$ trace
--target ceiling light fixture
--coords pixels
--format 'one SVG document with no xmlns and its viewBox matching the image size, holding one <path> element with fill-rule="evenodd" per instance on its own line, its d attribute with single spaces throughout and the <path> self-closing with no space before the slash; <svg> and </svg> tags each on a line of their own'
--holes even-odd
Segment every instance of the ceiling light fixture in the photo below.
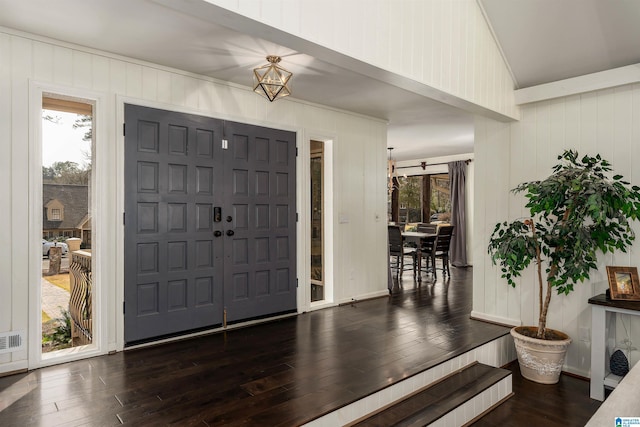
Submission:
<svg viewBox="0 0 640 427">
<path fill-rule="evenodd" d="M 291 95 L 291 91 L 288 84 L 293 74 L 287 70 L 278 65 L 281 60 L 280 56 L 270 55 L 265 58 L 269 63 L 257 68 L 253 69 L 254 79 L 254 91 L 272 102 L 277 99 Z"/>
</svg>

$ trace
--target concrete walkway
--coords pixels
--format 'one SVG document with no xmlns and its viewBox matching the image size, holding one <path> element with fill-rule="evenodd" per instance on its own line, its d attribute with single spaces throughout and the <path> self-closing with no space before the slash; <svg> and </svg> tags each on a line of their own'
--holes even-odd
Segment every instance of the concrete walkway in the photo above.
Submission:
<svg viewBox="0 0 640 427">
<path fill-rule="evenodd" d="M 50 283 L 44 278 L 41 279 L 42 299 L 41 297 L 42 305 L 42 310 L 52 319 L 62 318 L 62 310 L 69 310 L 69 305 L 70 293 L 63 289 Z"/>
</svg>

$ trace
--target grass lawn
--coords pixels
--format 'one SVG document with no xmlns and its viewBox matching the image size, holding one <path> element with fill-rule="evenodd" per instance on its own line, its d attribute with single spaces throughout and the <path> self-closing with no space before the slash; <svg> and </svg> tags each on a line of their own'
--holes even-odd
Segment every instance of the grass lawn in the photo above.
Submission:
<svg viewBox="0 0 640 427">
<path fill-rule="evenodd" d="M 45 280 L 56 286 L 60 287 L 70 293 L 70 278 L 68 273 L 65 274 L 61 274 L 50 276 L 43 276 Z"/>
</svg>

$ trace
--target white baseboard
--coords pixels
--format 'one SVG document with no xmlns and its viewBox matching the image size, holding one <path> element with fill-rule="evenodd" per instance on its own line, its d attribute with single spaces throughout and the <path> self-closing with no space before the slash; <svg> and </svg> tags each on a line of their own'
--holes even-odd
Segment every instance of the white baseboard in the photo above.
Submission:
<svg viewBox="0 0 640 427">
<path fill-rule="evenodd" d="M 369 299 L 377 298 L 389 295 L 389 292 L 386 288 L 385 290 L 373 292 L 356 296 L 349 298 L 344 299 L 337 302 L 337 305 L 342 305 L 352 303 L 357 303 L 357 302 Z"/>
<path fill-rule="evenodd" d="M 472 311 L 470 317 L 473 319 L 480 320 L 507 326 L 521 326 L 522 324 L 521 320 L 492 315 L 475 311 Z"/>
<path fill-rule="evenodd" d="M 19 361 L 11 362 L 0 364 L 0 376 L 9 374 L 22 371 L 28 369 L 28 360 L 21 360 Z"/>
</svg>

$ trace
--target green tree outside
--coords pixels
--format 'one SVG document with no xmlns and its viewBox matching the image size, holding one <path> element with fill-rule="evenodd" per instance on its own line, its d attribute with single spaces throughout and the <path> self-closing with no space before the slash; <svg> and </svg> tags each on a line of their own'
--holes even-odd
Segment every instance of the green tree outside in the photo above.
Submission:
<svg viewBox="0 0 640 427">
<path fill-rule="evenodd" d="M 43 166 L 42 169 L 43 183 L 54 184 L 65 184 L 88 185 L 90 173 L 90 167 L 80 167 L 77 163 L 70 161 L 64 161 L 62 162 L 54 162 L 50 167 Z"/>
<path fill-rule="evenodd" d="M 421 208 L 422 178 L 419 176 L 413 176 L 409 177 L 400 177 L 399 202 L 400 206 L 405 208 L 405 222 L 421 222 Z"/>
</svg>

